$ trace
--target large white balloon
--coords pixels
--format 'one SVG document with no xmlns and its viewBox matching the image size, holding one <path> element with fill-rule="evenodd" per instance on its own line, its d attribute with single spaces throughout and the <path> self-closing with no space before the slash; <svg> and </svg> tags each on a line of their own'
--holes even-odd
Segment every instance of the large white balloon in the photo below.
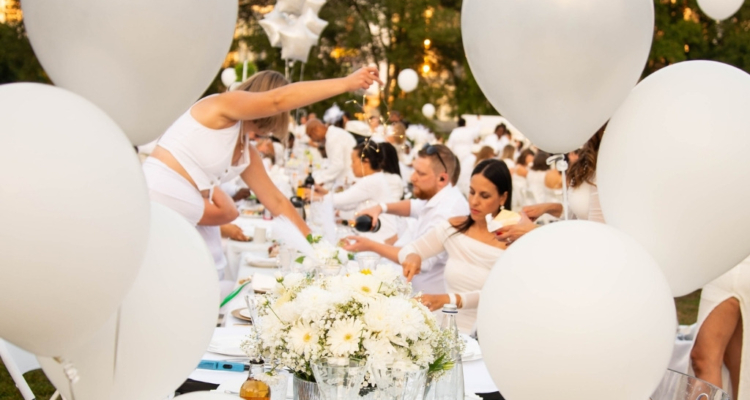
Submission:
<svg viewBox="0 0 750 400">
<path fill-rule="evenodd" d="M 237 74 L 235 69 L 233 68 L 227 68 L 222 71 L 221 76 L 221 80 L 224 86 L 228 88 L 234 83 L 237 81 Z"/>
<path fill-rule="evenodd" d="M 35 354 L 58 356 L 80 345 L 97 331 L 122 301 L 136 277 L 145 253 L 148 236 L 149 206 L 146 186 L 136 152 L 120 128 L 101 110 L 81 96 L 49 85 L 19 83 L 0 86 L 0 152 L 0 316 L 0 336 Z"/>
<path fill-rule="evenodd" d="M 92 341 L 64 357 L 77 369 L 80 380 L 73 387 L 76 400 L 100 400 L 164 399 L 180 385 L 195 368 L 205 351 L 214 331 L 219 302 L 218 279 L 211 255 L 200 235 L 179 214 L 157 203 L 152 203 L 151 233 L 145 260 L 137 279 L 120 308 L 119 325 L 116 313 Z M 40 358 L 40 362 L 46 374 L 66 399 L 71 399 L 68 382 L 60 366 L 52 359 Z"/>
<path fill-rule="evenodd" d="M 418 74 L 412 69 L 407 68 L 400 72 L 397 78 L 397 82 L 402 91 L 407 93 L 415 90 L 418 85 L 419 79 Z"/>
<path fill-rule="evenodd" d="M 535 230 L 513 244 L 496 264 L 483 288 L 478 313 L 478 333 L 483 355 L 491 376 L 505 398 L 519 400 L 557 399 L 566 400 L 622 400 L 647 399 L 658 384 L 667 367 L 672 352 L 676 321 L 674 304 L 667 282 L 653 259 L 635 240 L 607 225 L 586 221 L 558 222 Z"/>
<path fill-rule="evenodd" d="M 654 20 L 653 0 L 538 0 L 464 0 L 461 25 L 466 56 L 478 84 L 492 105 L 538 147 L 552 153 L 566 153 L 580 147 L 607 121 L 640 78 L 651 48 Z"/>
<path fill-rule="evenodd" d="M 698 0 L 698 5 L 703 12 L 713 19 L 719 21 L 725 20 L 733 15 L 742 7 L 744 0 Z"/>
<path fill-rule="evenodd" d="M 608 223 L 631 235 L 653 255 L 666 275 L 675 296 L 680 296 L 698 289 L 736 265 L 750 254 L 750 210 L 747 206 L 750 196 L 750 185 L 746 184 L 750 171 L 750 136 L 747 131 L 750 126 L 750 75 L 731 66 L 711 61 L 690 61 L 673 65 L 656 72 L 641 82 L 611 120 L 604 136 L 598 157 L 597 178 L 604 217 Z"/>
<path fill-rule="evenodd" d="M 435 106 L 430 103 L 427 103 L 423 105 L 422 110 L 423 115 L 428 118 L 432 118 L 435 114 L 436 111 Z"/>
<path fill-rule="evenodd" d="M 116 121 L 135 145 L 145 144 L 155 139 L 202 94 L 215 77 L 231 45 L 237 17 L 237 2 L 228 0 L 159 0 L 106 1 L 92 0 L 23 0 L 24 21 L 33 49 L 45 70 L 56 85 L 78 93 L 95 103 Z"/>
</svg>

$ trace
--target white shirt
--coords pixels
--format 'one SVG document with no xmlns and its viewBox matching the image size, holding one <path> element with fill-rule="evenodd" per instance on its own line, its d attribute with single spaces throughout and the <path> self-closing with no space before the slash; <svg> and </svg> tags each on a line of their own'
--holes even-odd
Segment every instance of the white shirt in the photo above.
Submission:
<svg viewBox="0 0 750 400">
<path fill-rule="evenodd" d="M 347 176 L 351 174 L 351 152 L 356 145 L 356 141 L 352 135 L 346 131 L 331 125 L 327 131 L 325 141 L 326 156 L 329 161 L 328 166 L 319 172 L 316 182 L 321 183 L 328 187 L 336 183 L 343 183 Z"/>
<path fill-rule="evenodd" d="M 446 252 L 448 256 L 445 266 L 445 280 L 447 293 L 456 293 L 460 295 L 462 300 L 462 307 L 458 314 L 456 319 L 459 329 L 464 333 L 471 333 L 476 322 L 477 310 L 480 298 L 480 293 L 493 267 L 503 254 L 504 250 L 479 241 L 463 234 L 456 234 L 456 229 L 446 220 L 439 223 L 426 234 L 417 240 L 401 249 L 398 260 L 402 263 L 409 254 L 417 254 L 424 259 Z"/>
<path fill-rule="evenodd" d="M 458 127 L 452 131 L 445 145 L 456 155 L 456 157 L 460 160 L 470 154 L 475 140 L 479 135 L 479 131 L 478 127 L 469 128 L 467 127 Z"/>
<path fill-rule="evenodd" d="M 470 212 L 468 203 L 459 190 L 451 185 L 447 185 L 428 201 L 420 200 L 411 200 L 410 207 L 411 207 L 410 216 L 416 218 L 415 223 L 411 225 L 395 244 L 399 248 L 407 245 L 429 232 L 434 226 L 453 217 L 460 216 L 467 216 Z M 444 271 L 447 255 L 443 252 L 436 256 L 423 259 L 420 273 L 414 277 L 412 284 L 414 292 L 422 292 L 426 294 L 437 294 L 446 293 Z"/>
<path fill-rule="evenodd" d="M 355 210 L 357 211 L 377 205 L 377 204 L 393 202 L 388 181 L 385 175 L 391 175 L 381 172 L 377 172 L 370 175 L 359 178 L 357 182 L 345 191 L 332 194 L 334 208 L 346 210 Z M 376 232 L 361 233 L 360 235 L 375 241 L 382 243 L 387 239 L 397 234 L 397 224 L 396 220 L 397 216 L 384 214 L 380 216 L 381 228 Z"/>
</svg>

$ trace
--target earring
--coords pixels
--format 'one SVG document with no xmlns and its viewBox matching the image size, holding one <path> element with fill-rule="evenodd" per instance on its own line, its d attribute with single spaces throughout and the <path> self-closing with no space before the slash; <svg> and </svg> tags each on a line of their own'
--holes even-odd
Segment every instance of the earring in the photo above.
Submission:
<svg viewBox="0 0 750 400">
<path fill-rule="evenodd" d="M 504 209 L 504 205 L 501 205 L 498 211 L 498 213 L 503 211 Z"/>
</svg>

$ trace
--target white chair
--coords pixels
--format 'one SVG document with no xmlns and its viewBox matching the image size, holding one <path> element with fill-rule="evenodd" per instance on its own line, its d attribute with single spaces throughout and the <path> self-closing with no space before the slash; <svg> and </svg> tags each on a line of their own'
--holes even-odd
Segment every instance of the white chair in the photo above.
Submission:
<svg viewBox="0 0 750 400">
<path fill-rule="evenodd" d="M 4 364 L 15 383 L 22 396 L 26 400 L 33 400 L 36 398 L 22 374 L 29 371 L 42 368 L 34 355 L 7 342 L 0 338 L 0 358 L 2 358 Z M 59 397 L 59 393 L 55 392 L 50 400 L 54 400 Z"/>
</svg>

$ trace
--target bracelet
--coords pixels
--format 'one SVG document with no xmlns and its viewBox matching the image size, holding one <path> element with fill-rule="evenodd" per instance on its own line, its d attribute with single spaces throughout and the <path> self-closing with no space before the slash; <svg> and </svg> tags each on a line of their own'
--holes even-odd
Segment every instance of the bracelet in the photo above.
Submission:
<svg viewBox="0 0 750 400">
<path fill-rule="evenodd" d="M 379 205 L 381 208 L 381 212 L 383 213 L 387 213 L 388 209 L 387 204 L 385 203 L 380 203 Z"/>
<path fill-rule="evenodd" d="M 453 293 L 449 293 L 447 294 L 449 298 L 449 303 L 447 304 L 456 305 L 456 295 Z"/>
</svg>

